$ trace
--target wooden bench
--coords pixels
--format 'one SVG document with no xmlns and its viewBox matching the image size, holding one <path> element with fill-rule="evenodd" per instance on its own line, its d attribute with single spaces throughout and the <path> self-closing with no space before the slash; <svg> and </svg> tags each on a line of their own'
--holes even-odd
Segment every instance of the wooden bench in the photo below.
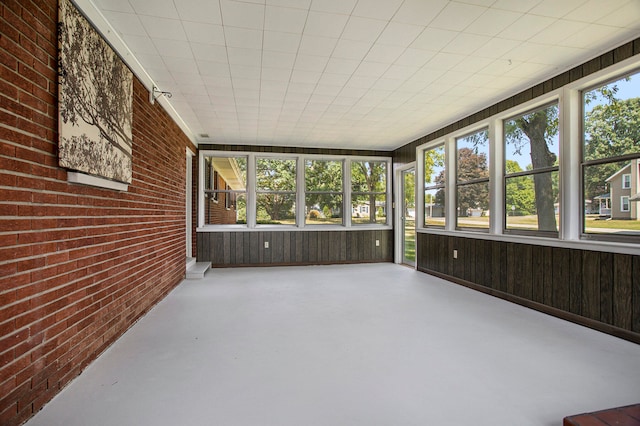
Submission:
<svg viewBox="0 0 640 426">
<path fill-rule="evenodd" d="M 640 404 L 633 405 L 615 408 L 589 413 L 569 416 L 564 418 L 562 426 L 640 426 Z"/>
</svg>

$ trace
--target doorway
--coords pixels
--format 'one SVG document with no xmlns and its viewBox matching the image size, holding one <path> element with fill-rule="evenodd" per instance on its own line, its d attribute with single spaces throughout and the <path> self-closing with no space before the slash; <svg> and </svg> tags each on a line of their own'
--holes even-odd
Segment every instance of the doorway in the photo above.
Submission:
<svg viewBox="0 0 640 426">
<path fill-rule="evenodd" d="M 398 170 L 398 176 L 399 187 L 397 203 L 399 208 L 397 211 L 398 247 L 400 255 L 397 258 L 397 262 L 415 267 L 416 261 L 416 236 L 415 225 L 416 214 L 415 191 L 415 167 L 412 165 L 408 167 Z"/>
</svg>

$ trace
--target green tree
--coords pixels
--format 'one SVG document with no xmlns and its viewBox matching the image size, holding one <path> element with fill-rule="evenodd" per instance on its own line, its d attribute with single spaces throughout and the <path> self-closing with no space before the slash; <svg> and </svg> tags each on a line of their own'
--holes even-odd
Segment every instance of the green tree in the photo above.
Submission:
<svg viewBox="0 0 640 426">
<path fill-rule="evenodd" d="M 486 153 L 478 153 L 473 149 L 465 147 L 458 150 L 457 179 L 462 182 L 480 178 L 489 178 L 489 171 L 487 161 Z M 484 210 L 489 209 L 489 199 L 488 184 L 480 183 L 465 185 L 459 185 L 457 191 L 457 205 L 459 210 L 458 216 L 467 216 L 469 209 L 480 208 Z M 444 179 L 444 170 L 441 174 L 442 179 Z M 435 198 L 438 199 L 438 193 Z"/>
<path fill-rule="evenodd" d="M 376 199 L 381 198 L 386 198 L 386 169 L 387 163 L 383 161 L 357 161 L 351 163 L 352 197 L 354 203 L 356 204 L 364 202 L 368 202 L 369 208 L 369 223 L 376 223 L 377 219 Z"/>
<path fill-rule="evenodd" d="M 330 208 L 332 216 L 338 214 L 342 211 L 342 192 L 343 162 L 331 160 L 307 160 L 305 166 L 305 176 L 306 206 L 309 211 L 317 205 L 323 212 L 326 205 Z"/>
<path fill-rule="evenodd" d="M 296 160 L 271 159 L 259 158 L 256 162 L 256 185 L 258 192 L 257 201 L 258 219 L 261 221 L 277 221 L 294 217 L 293 209 L 295 204 L 296 180 Z M 266 213 L 266 216 L 262 214 L 262 212 Z"/>
<path fill-rule="evenodd" d="M 520 154 L 523 148 L 528 147 L 530 151 L 531 163 L 534 169 L 548 168 L 557 164 L 557 156 L 548 148 L 558 134 L 558 108 L 556 104 L 521 116 L 505 123 L 505 138 L 508 144 L 512 145 L 516 153 Z M 554 206 L 555 198 L 553 188 L 553 179 L 551 173 L 538 173 L 533 175 L 535 192 L 535 208 L 538 219 L 538 229 L 544 231 L 557 231 L 557 226 Z"/>
<path fill-rule="evenodd" d="M 535 191 L 533 182 L 526 176 L 507 178 L 505 192 L 506 206 L 507 212 L 513 206 L 518 213 L 524 215 L 529 215 L 535 213 Z M 505 169 L 506 174 L 515 173 L 523 171 L 518 162 L 513 160 L 506 160 Z"/>
<path fill-rule="evenodd" d="M 584 129 L 585 134 L 584 157 L 586 161 L 594 160 L 640 152 L 640 97 L 621 100 L 615 98 L 616 92 L 605 86 L 606 90 L 602 96 L 605 103 L 596 106 L 585 114 Z M 584 186 L 585 190 L 585 199 L 591 200 L 595 197 L 608 192 L 605 180 L 620 169 L 620 163 L 608 163 L 588 168 L 585 178 Z"/>
</svg>

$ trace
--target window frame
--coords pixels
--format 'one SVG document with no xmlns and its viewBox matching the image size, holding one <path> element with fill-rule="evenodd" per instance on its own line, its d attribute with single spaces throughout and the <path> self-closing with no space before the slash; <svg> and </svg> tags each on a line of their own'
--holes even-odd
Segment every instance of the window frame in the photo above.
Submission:
<svg viewBox="0 0 640 426">
<path fill-rule="evenodd" d="M 430 144 L 423 149 L 418 151 L 421 160 L 419 170 L 416 170 L 416 189 L 421 188 L 416 197 L 416 216 L 422 217 L 417 225 L 425 228 L 446 229 L 448 222 L 447 213 L 447 204 L 449 197 L 447 193 L 447 184 L 448 180 L 447 173 L 447 146 L 446 141 L 440 140 L 434 144 Z M 432 184 L 428 185 L 425 180 L 426 167 L 425 162 L 426 152 L 443 148 L 443 160 L 444 182 L 440 184 Z M 429 190 L 443 190 L 444 194 L 443 217 L 444 221 L 443 225 L 431 224 L 427 224 L 425 193 Z M 422 214 L 418 216 L 418 205 L 422 206 Z"/>
<path fill-rule="evenodd" d="M 316 158 L 305 156 L 302 161 L 303 165 L 303 186 L 302 190 L 303 202 L 302 206 L 305 211 L 303 216 L 302 225 L 307 228 L 313 228 L 326 229 L 330 227 L 343 227 L 346 223 L 346 217 L 345 213 L 346 201 L 345 193 L 346 189 L 346 180 L 345 176 L 346 172 L 346 160 L 341 159 L 338 157 L 331 157 L 323 156 Z M 342 216 L 340 224 L 311 224 L 307 223 L 306 204 L 307 198 L 307 194 L 311 194 L 340 195 L 342 199 L 341 202 L 341 208 Z M 341 191 L 329 191 L 309 190 L 307 189 L 306 180 L 307 161 L 313 161 L 340 162 L 341 164 L 342 174 Z"/>
<path fill-rule="evenodd" d="M 625 195 L 620 197 L 620 211 L 623 213 L 628 213 L 631 211 L 630 198 L 630 197 Z M 627 208 L 625 210 L 625 204 L 626 204 Z M 625 203 L 625 199 L 626 199 L 626 203 Z"/>
<path fill-rule="evenodd" d="M 298 209 L 298 199 L 297 195 L 298 189 L 298 176 L 299 160 L 297 156 L 280 156 L 276 154 L 265 155 L 262 153 L 256 153 L 254 164 L 254 175 L 256 179 L 255 186 L 255 199 L 256 201 L 254 209 L 254 214 L 256 218 L 256 227 L 272 226 L 283 227 L 293 227 L 297 226 L 299 220 Z M 266 190 L 258 188 L 257 183 L 257 171 L 258 163 L 261 159 L 272 160 L 291 160 L 295 161 L 296 177 L 294 183 L 295 191 L 282 191 Z M 283 194 L 294 195 L 295 209 L 295 219 L 294 224 L 263 224 L 257 223 L 257 219 L 258 207 L 257 202 L 258 194 Z"/>
<path fill-rule="evenodd" d="M 551 166 L 511 173 L 507 173 L 506 166 L 507 162 L 506 147 L 507 141 L 505 127 L 507 122 L 521 116 L 533 113 L 550 107 L 554 105 L 558 107 L 558 114 L 560 114 L 560 102 L 558 98 L 554 100 L 517 113 L 499 120 L 502 127 L 502 146 L 504 155 L 502 160 L 503 196 L 503 207 L 502 211 L 503 219 L 503 234 L 539 236 L 545 238 L 558 238 L 561 225 L 559 216 L 557 225 L 558 231 L 543 231 L 535 229 L 520 229 L 508 228 L 507 182 L 509 178 L 528 177 L 533 177 L 538 174 L 558 172 L 558 180 L 560 174 L 562 135 L 562 127 L 558 125 L 558 166 Z M 562 205 L 558 198 L 559 210 L 562 211 Z"/>
<path fill-rule="evenodd" d="M 286 153 L 268 153 L 252 151 L 224 151 L 203 149 L 199 151 L 198 162 L 198 211 L 196 232 L 212 232 L 230 230 L 242 231 L 261 230 L 267 229 L 274 230 L 347 230 L 374 228 L 379 229 L 391 229 L 392 211 L 392 180 L 391 175 L 393 167 L 392 157 L 373 156 L 335 155 Z M 243 193 L 246 198 L 246 223 L 237 224 L 205 224 L 204 198 L 205 194 L 205 179 L 204 166 L 206 157 L 241 157 L 247 159 L 247 175 L 246 189 Z M 256 198 L 258 193 L 257 189 L 256 164 L 257 158 L 271 158 L 296 159 L 296 225 L 258 224 L 256 218 Z M 325 225 L 305 224 L 305 198 L 306 194 L 304 170 L 306 160 L 342 161 L 343 165 L 342 188 L 342 213 L 343 219 L 341 224 L 330 224 Z M 350 209 L 345 210 L 345 206 L 351 206 L 351 177 L 350 170 L 352 161 L 386 161 L 386 208 L 387 214 L 385 222 L 355 225 L 351 223 Z"/>
<path fill-rule="evenodd" d="M 455 199 L 454 207 L 456 212 L 455 217 L 455 230 L 479 233 L 488 233 L 491 228 L 490 222 L 485 226 L 480 227 L 460 226 L 458 221 L 460 217 L 458 213 L 459 199 L 459 188 L 462 187 L 486 183 L 488 188 L 488 201 L 489 205 L 487 210 L 491 210 L 491 171 L 493 162 L 491 158 L 491 139 L 489 130 L 489 126 L 481 126 L 472 131 L 455 136 L 454 140 L 455 144 L 455 153 L 454 157 L 455 163 L 455 178 L 454 183 Z M 487 131 L 487 150 L 486 154 L 487 168 L 488 175 L 485 177 L 477 177 L 462 181 L 459 178 L 459 152 L 458 141 L 483 131 Z"/>
<path fill-rule="evenodd" d="M 388 225 L 390 221 L 390 216 L 389 212 L 393 212 L 389 207 L 389 190 L 392 185 L 389 179 L 392 166 L 389 162 L 386 162 L 385 171 L 385 191 L 353 191 L 353 177 L 351 171 L 352 171 L 353 163 L 366 162 L 370 163 L 375 162 L 384 162 L 374 158 L 362 159 L 351 158 L 348 165 L 349 169 L 349 177 L 350 201 L 351 209 L 348 210 L 352 213 L 353 205 L 353 196 L 372 195 L 376 198 L 380 195 L 385 195 L 385 219 L 384 223 L 375 222 L 361 223 L 353 223 L 353 214 L 351 214 L 350 221 L 352 225 L 357 227 L 376 226 L 379 224 Z M 371 206 L 366 206 L 367 210 L 366 212 L 361 210 L 362 213 L 371 215 Z M 374 213 L 376 208 L 374 204 Z"/>
<path fill-rule="evenodd" d="M 630 189 L 631 187 L 631 174 L 629 173 L 627 174 L 622 174 L 621 179 L 621 183 L 622 189 Z"/>
<path fill-rule="evenodd" d="M 640 55 L 627 59 L 569 83 L 507 109 L 491 108 L 495 111 L 489 116 L 489 109 L 476 113 L 485 117 L 463 127 L 458 127 L 458 122 L 451 126 L 454 130 L 449 133 L 436 132 L 438 137 L 416 146 L 416 188 L 424 188 L 424 151 L 444 142 L 447 156 L 445 160 L 445 171 L 447 179 L 445 186 L 445 229 L 424 225 L 424 192 L 416 190 L 417 220 L 417 232 L 511 242 L 524 242 L 537 245 L 577 249 L 637 254 L 640 241 L 639 235 L 627 235 L 618 239 L 598 234 L 583 234 L 583 225 L 582 140 L 583 115 L 582 110 L 582 92 L 640 72 Z M 505 217 L 501 214 L 490 214 L 490 232 L 472 232 L 468 228 L 458 229 L 450 222 L 457 216 L 452 200 L 456 193 L 455 188 L 451 183 L 456 177 L 455 172 L 455 139 L 488 126 L 490 144 L 490 212 L 500 212 L 505 210 L 504 177 L 503 167 L 491 167 L 504 161 L 504 139 L 502 121 L 509 118 L 555 102 L 559 104 L 559 163 L 558 180 L 559 194 L 558 199 L 560 206 L 558 235 L 549 237 L 535 233 L 523 235 L 505 232 Z M 640 209 L 640 202 L 637 206 L 631 205 L 631 210 Z"/>
</svg>

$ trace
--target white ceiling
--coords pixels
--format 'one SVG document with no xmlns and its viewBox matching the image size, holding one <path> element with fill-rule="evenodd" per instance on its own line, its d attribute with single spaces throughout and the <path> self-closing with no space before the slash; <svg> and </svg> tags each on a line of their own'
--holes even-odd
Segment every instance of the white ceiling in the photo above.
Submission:
<svg viewBox="0 0 640 426">
<path fill-rule="evenodd" d="M 215 143 L 392 150 L 542 81 L 640 35 L 640 0 L 165 0 L 92 0 L 158 87 L 173 94 L 169 102 L 197 140 Z"/>
</svg>

